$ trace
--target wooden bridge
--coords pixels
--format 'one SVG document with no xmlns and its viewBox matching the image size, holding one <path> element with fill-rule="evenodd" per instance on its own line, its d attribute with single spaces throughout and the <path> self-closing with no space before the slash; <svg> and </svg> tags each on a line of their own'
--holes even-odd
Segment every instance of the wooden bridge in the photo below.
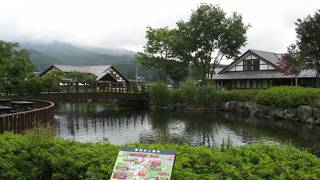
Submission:
<svg viewBox="0 0 320 180">
<path fill-rule="evenodd" d="M 123 83 L 101 82 L 60 82 L 57 90 L 53 92 L 49 92 L 43 93 L 34 98 L 40 99 L 47 100 L 55 102 L 63 100 L 116 100 L 119 102 L 125 102 L 129 103 L 131 102 L 144 104 L 149 102 L 148 94 L 150 87 L 142 83 Z"/>
</svg>

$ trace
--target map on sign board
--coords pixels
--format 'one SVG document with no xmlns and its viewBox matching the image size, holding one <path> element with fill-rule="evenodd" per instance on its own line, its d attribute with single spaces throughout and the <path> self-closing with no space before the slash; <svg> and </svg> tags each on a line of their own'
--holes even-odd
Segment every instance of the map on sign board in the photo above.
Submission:
<svg viewBox="0 0 320 180">
<path fill-rule="evenodd" d="M 163 150 L 148 149 L 134 148 L 121 148 L 118 154 L 118 156 L 111 176 L 111 180 L 170 180 L 175 159 L 175 151 Z"/>
</svg>

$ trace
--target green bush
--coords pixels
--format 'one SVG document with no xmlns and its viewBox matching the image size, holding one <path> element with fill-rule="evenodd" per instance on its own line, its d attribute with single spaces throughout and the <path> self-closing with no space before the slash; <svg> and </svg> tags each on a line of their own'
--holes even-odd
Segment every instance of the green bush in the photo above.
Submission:
<svg viewBox="0 0 320 180">
<path fill-rule="evenodd" d="M 198 87 L 197 83 L 195 81 L 191 81 L 189 80 L 182 83 L 181 84 L 181 89 L 179 90 L 181 94 L 182 98 L 187 105 L 190 106 L 194 106 L 195 104 L 195 98 L 197 93 Z"/>
<path fill-rule="evenodd" d="M 169 106 L 171 102 L 170 98 L 170 94 L 171 94 L 169 89 L 168 89 L 166 84 L 161 82 L 156 82 L 158 83 L 154 83 L 151 88 L 149 93 L 150 101 L 151 104 L 156 107 L 165 107 Z"/>
<path fill-rule="evenodd" d="M 179 104 L 181 105 L 185 105 L 186 101 L 186 97 L 184 97 L 184 96 L 181 92 L 180 90 L 174 90 L 172 91 L 171 92 L 171 102 L 175 105 Z"/>
<path fill-rule="evenodd" d="M 202 86 L 198 85 L 195 81 L 184 81 L 186 82 L 182 83 L 181 87 L 179 90 L 175 90 L 172 94 L 173 103 L 175 104 L 179 103 L 180 104 L 185 104 L 189 107 L 195 107 L 210 108 L 214 106 L 216 104 L 220 103 L 220 98 L 218 94 L 216 89 L 213 86 L 209 85 Z"/>
<path fill-rule="evenodd" d="M 172 179 L 182 180 L 203 179 L 320 179 L 320 159 L 312 154 L 296 148 L 290 145 L 281 145 L 258 143 L 246 145 L 239 147 L 230 147 L 222 150 L 217 148 L 199 147 L 192 147 L 188 145 L 160 144 L 147 145 L 139 144 L 128 145 L 134 147 L 156 149 L 168 149 L 176 151 L 176 162 L 174 167 Z M 17 135 L 7 132 L 0 136 L 0 179 L 105 179 L 109 179 L 120 147 L 106 143 L 81 143 L 57 138 L 47 132 L 38 131 L 34 131 L 25 135 Z"/>
<path fill-rule="evenodd" d="M 39 77 L 35 76 L 34 76 L 32 77 L 31 77 L 22 81 L 21 84 L 20 91 L 22 92 L 19 94 L 32 95 L 39 95 L 42 91 L 44 89 L 42 83 L 41 79 Z"/>
<path fill-rule="evenodd" d="M 293 108 L 302 105 L 308 105 L 314 107 L 320 107 L 320 89 L 288 86 L 282 86 L 274 87 L 267 89 L 248 89 L 238 90 L 222 91 L 218 91 L 212 86 L 208 85 L 204 86 L 200 86 L 194 81 L 187 81 L 182 84 L 180 89 L 176 90 L 169 91 L 165 84 L 159 83 L 152 87 L 150 99 L 153 105 L 160 106 L 167 106 L 170 104 L 176 105 L 181 104 L 187 107 L 203 107 L 210 108 L 215 106 L 219 106 L 221 103 L 229 101 L 255 102 L 259 104 L 269 106 L 273 105 L 277 107 L 286 108 Z"/>
<path fill-rule="evenodd" d="M 267 105 L 274 105 L 278 107 L 288 108 L 289 107 L 296 107 L 300 105 L 312 105 L 319 101 L 320 95 L 320 91 L 319 89 L 311 88 L 298 87 L 286 86 L 281 86 L 277 87 L 274 87 L 264 90 L 259 91 L 256 96 L 255 100 L 258 104 Z"/>
<path fill-rule="evenodd" d="M 244 102 L 251 101 L 255 101 L 256 94 L 262 90 L 252 89 L 245 89 L 241 90 L 237 90 L 223 91 L 219 92 L 219 95 L 223 102 L 231 101 L 240 101 Z"/>
<path fill-rule="evenodd" d="M 213 86 L 209 85 L 204 85 L 206 86 L 199 86 L 197 89 L 194 102 L 195 102 L 195 106 L 200 107 L 204 107 L 208 108 L 212 107 L 216 104 L 220 104 L 221 99 L 220 98 L 217 91 Z"/>
</svg>

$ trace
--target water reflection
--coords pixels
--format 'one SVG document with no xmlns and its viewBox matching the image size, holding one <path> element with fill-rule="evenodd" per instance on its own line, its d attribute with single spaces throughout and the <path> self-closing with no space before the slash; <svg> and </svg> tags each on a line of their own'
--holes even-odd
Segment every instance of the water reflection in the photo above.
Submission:
<svg viewBox="0 0 320 180">
<path fill-rule="evenodd" d="M 152 143 L 158 140 L 164 141 L 185 142 L 194 145 L 219 146 L 224 141 L 230 138 L 233 144 L 237 146 L 263 139 L 275 142 L 291 142 L 305 148 L 310 148 L 317 153 L 320 152 L 320 127 L 298 124 L 288 123 L 284 121 L 271 121 L 246 118 L 239 115 L 208 112 L 178 112 L 160 111 L 126 110 L 116 111 L 112 110 L 110 106 L 103 103 L 72 103 L 61 103 L 57 104 L 56 117 L 59 123 L 57 130 L 57 134 L 64 138 L 84 142 L 98 142 L 106 139 L 113 144 L 123 144 L 136 142 L 147 143 Z"/>
</svg>

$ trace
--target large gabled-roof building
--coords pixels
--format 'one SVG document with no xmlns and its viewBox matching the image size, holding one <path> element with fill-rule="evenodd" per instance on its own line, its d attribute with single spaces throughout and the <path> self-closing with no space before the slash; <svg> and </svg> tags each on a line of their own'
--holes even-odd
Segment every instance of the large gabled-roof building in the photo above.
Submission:
<svg viewBox="0 0 320 180">
<path fill-rule="evenodd" d="M 89 66 L 79 66 L 63 65 L 59 65 L 53 64 L 38 76 L 42 76 L 53 71 L 70 72 L 79 72 L 91 74 L 95 75 L 98 78 L 95 80 L 99 81 L 103 81 L 118 82 L 128 83 L 129 82 L 127 78 L 118 71 L 117 69 L 110 65 Z"/>
<path fill-rule="evenodd" d="M 216 74 L 213 78 L 215 82 L 218 87 L 223 89 L 258 88 L 267 88 L 272 86 L 283 85 L 291 85 L 293 81 L 293 77 L 290 75 L 286 75 L 282 73 L 280 69 L 278 64 L 281 59 L 283 54 L 276 53 L 263 51 L 255 50 L 250 49 L 244 53 L 238 58 L 229 65 Z M 307 86 L 316 87 L 316 75 L 313 70 L 309 69 L 301 72 L 299 76 L 299 85 L 303 86 Z"/>
</svg>

